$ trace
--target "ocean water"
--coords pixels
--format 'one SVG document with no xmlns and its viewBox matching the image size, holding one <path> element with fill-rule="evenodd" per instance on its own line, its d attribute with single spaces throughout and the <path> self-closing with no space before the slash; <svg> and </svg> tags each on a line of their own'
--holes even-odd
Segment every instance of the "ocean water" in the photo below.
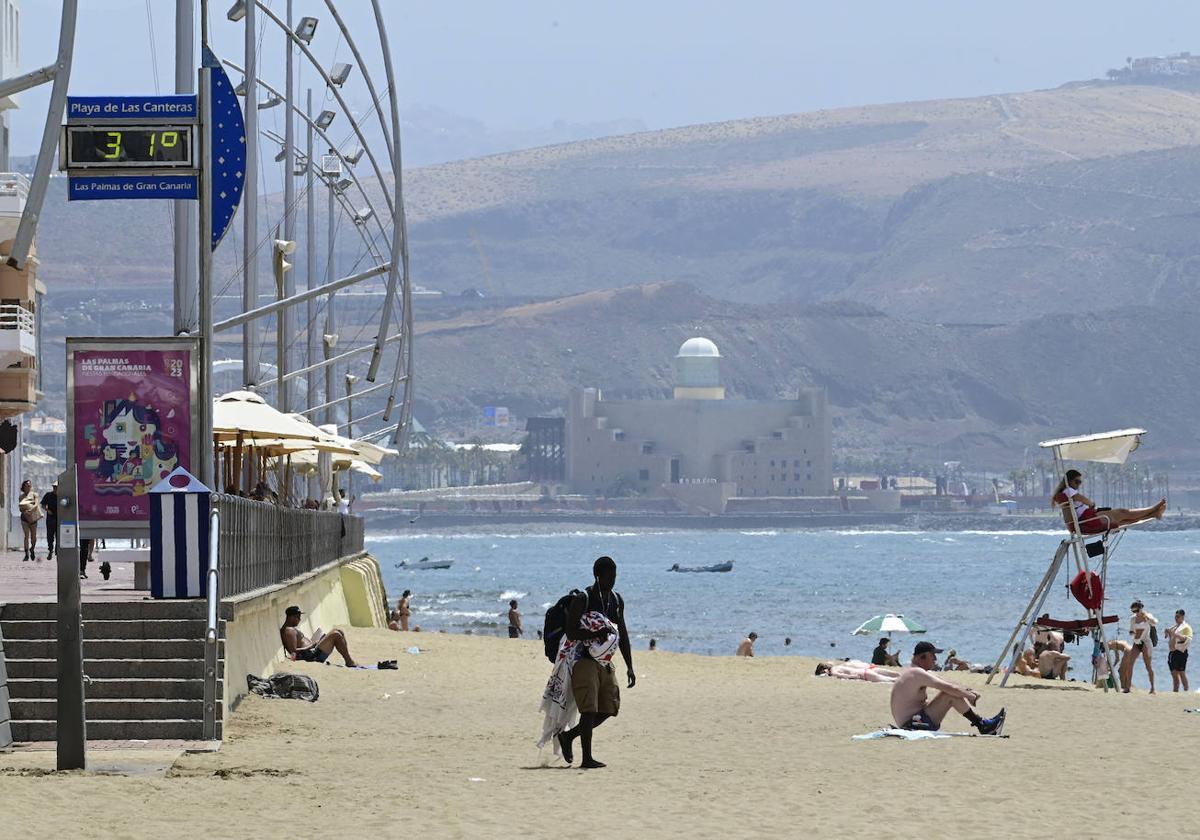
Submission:
<svg viewBox="0 0 1200 840">
<path fill-rule="evenodd" d="M 877 639 L 850 635 L 852 630 L 871 616 L 888 612 L 904 614 L 928 628 L 922 637 L 895 636 L 906 658 L 915 640 L 928 639 L 972 662 L 993 663 L 1047 568 L 1062 535 L 1058 531 L 932 532 L 908 531 L 733 531 L 368 533 L 368 548 L 379 558 L 392 604 L 404 589 L 411 589 L 412 621 L 424 630 L 506 635 L 508 599 L 519 600 L 527 638 L 535 638 L 546 608 L 571 589 L 591 584 L 591 563 L 605 553 L 618 562 L 617 589 L 625 598 L 627 624 L 636 650 L 644 650 L 652 636 L 664 650 L 729 656 L 746 633 L 757 631 L 756 655 L 799 655 L 868 658 Z M 1122 636 L 1128 621 L 1128 603 L 1140 597 L 1165 629 L 1177 608 L 1186 608 L 1195 626 L 1200 618 L 1200 531 L 1129 533 L 1110 562 L 1106 611 L 1121 616 Z M 1045 606 L 1055 618 L 1083 618 L 1083 609 L 1068 596 L 1064 568 Z M 730 560 L 735 570 L 721 574 L 681 574 L 667 571 L 672 564 L 705 565 Z M 424 558 L 454 560 L 452 569 L 419 571 L 396 568 L 396 563 Z M 1090 641 L 1066 647 L 1075 658 L 1077 675 L 1090 676 Z M 1170 689 L 1164 637 L 1155 651 L 1157 687 Z"/>
</svg>

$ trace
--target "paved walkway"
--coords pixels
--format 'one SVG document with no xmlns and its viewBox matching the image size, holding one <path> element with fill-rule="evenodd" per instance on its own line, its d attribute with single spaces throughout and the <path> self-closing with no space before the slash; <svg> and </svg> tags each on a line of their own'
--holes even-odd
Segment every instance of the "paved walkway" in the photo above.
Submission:
<svg viewBox="0 0 1200 840">
<path fill-rule="evenodd" d="M 39 548 L 35 561 L 22 561 L 22 550 L 8 551 L 0 550 L 0 602 L 56 601 L 57 595 L 56 560 L 47 561 L 44 545 Z M 88 569 L 88 578 L 80 581 L 83 601 L 120 600 L 136 600 L 148 596 L 148 591 L 134 589 L 134 564 L 126 558 L 127 553 L 117 551 L 110 555 L 105 550 L 97 550 Z M 109 558 L 112 569 L 110 579 L 105 581 L 99 571 L 99 564 Z M 110 546 L 128 546 L 128 540 L 109 540 Z"/>
</svg>

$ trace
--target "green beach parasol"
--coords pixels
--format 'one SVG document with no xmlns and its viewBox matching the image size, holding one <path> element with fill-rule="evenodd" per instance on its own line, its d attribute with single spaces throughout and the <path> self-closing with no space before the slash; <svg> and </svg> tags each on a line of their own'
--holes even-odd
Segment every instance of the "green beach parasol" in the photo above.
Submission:
<svg viewBox="0 0 1200 840">
<path fill-rule="evenodd" d="M 868 620 L 853 631 L 852 635 L 870 635 L 900 633 L 925 633 L 927 629 L 902 615 L 890 614 L 878 615 Z"/>
</svg>

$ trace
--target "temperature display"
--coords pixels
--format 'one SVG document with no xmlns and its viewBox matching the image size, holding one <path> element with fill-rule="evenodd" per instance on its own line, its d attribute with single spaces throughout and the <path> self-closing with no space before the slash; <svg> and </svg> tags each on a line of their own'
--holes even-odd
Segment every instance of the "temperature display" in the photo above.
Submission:
<svg viewBox="0 0 1200 840">
<path fill-rule="evenodd" d="M 158 168 L 193 168 L 193 125 L 122 126 L 68 125 L 66 129 L 66 169 L 117 169 L 133 167 Z"/>
</svg>

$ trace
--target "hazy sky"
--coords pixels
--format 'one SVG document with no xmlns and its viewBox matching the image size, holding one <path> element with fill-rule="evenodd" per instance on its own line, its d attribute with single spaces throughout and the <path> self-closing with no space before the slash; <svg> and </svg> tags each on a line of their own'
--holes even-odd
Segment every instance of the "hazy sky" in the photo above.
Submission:
<svg viewBox="0 0 1200 840">
<path fill-rule="evenodd" d="M 541 128 L 557 120 L 584 122 L 634 118 L 653 128 L 866 103 L 962 96 L 1050 87 L 1068 80 L 1095 77 L 1129 57 L 1200 48 L 1200 2 L 1175 0 L 1142 4 L 1119 0 L 1008 0 L 1002 3 L 918 0 L 867 2 L 806 2 L 802 0 L 610 0 L 604 3 L 539 0 L 383 0 L 405 105 L 433 105 L 501 129 Z M 173 90 L 173 0 L 82 0 L 72 92 L 79 94 L 147 93 L 156 90 L 145 9 L 153 9 L 161 91 Z M 57 39 L 59 0 L 23 0 L 22 64 L 25 71 L 50 62 Z M 34 151 L 44 117 L 45 92 L 25 93 L 12 120 L 14 155 Z M 231 0 L 212 0 L 213 40 L 218 52 L 241 63 L 240 27 L 224 20 Z M 312 47 L 329 61 L 340 39 L 322 0 L 295 0 L 295 12 L 323 18 Z M 360 42 L 375 36 L 368 0 L 340 0 L 339 6 Z M 265 30 L 263 75 L 282 84 L 278 33 Z M 365 93 L 350 91 L 356 106 L 368 103 Z M 271 7 L 283 14 L 286 0 L 273 0 Z"/>
</svg>

